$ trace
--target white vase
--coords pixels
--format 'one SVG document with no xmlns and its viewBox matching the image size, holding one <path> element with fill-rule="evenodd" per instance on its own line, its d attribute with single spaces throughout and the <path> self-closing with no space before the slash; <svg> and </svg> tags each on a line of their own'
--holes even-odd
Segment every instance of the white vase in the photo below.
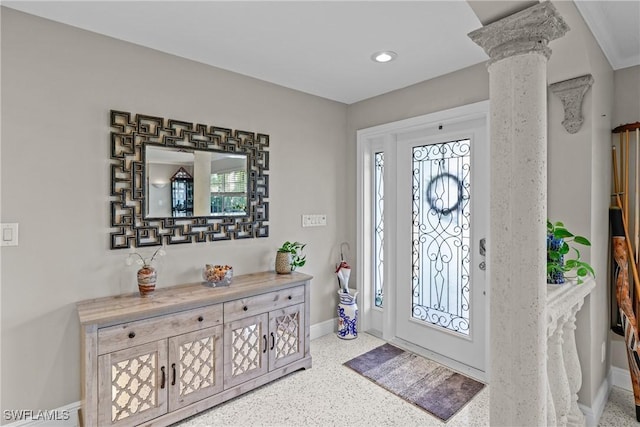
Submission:
<svg viewBox="0 0 640 427">
<path fill-rule="evenodd" d="M 356 292 L 352 295 L 339 290 L 338 293 L 339 297 L 338 310 L 338 329 L 337 334 L 339 338 L 348 340 L 357 338 L 357 323 L 358 309 L 356 299 L 358 292 Z"/>
</svg>

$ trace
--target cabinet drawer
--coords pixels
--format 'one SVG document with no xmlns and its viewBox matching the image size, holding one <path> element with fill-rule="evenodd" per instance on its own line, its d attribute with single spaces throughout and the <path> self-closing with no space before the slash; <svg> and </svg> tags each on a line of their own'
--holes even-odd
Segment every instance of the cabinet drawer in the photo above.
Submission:
<svg viewBox="0 0 640 427">
<path fill-rule="evenodd" d="M 99 329 L 98 334 L 98 354 L 103 354 L 150 342 L 222 324 L 222 304 L 218 304 L 167 315 L 136 321 Z"/>
<path fill-rule="evenodd" d="M 285 289 L 224 303 L 224 316 L 225 322 L 228 322 L 277 309 L 304 302 L 304 285 L 301 286 Z"/>
</svg>

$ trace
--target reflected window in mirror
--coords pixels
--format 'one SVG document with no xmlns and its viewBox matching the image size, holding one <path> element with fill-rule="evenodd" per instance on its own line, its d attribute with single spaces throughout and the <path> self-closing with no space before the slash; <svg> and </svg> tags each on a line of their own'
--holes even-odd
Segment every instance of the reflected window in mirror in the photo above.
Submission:
<svg viewBox="0 0 640 427">
<path fill-rule="evenodd" d="M 210 177 L 210 184 L 211 214 L 216 215 L 244 215 L 247 208 L 247 188 L 248 184 L 246 166 L 246 158 L 239 156 L 235 158 L 228 158 L 224 167 L 215 168 L 216 172 L 212 173 Z"/>
</svg>

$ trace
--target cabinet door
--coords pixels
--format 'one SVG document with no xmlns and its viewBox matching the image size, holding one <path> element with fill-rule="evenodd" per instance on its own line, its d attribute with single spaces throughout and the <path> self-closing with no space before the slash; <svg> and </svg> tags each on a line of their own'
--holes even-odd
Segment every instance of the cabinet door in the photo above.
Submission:
<svg viewBox="0 0 640 427">
<path fill-rule="evenodd" d="M 99 402 L 98 417 L 100 426 L 126 426 L 135 425 L 154 418 L 167 412 L 167 340 L 162 340 L 99 356 L 98 361 Z"/>
<path fill-rule="evenodd" d="M 305 336 L 304 313 L 304 304 L 299 304 L 282 309 L 269 312 L 269 369 L 272 370 L 286 365 L 304 356 L 304 340 Z"/>
<path fill-rule="evenodd" d="M 169 412 L 192 403 L 217 393 L 223 390 L 223 380 L 222 325 L 174 337 L 169 339 Z"/>
<path fill-rule="evenodd" d="M 264 374 L 268 372 L 267 335 L 268 321 L 268 313 L 237 320 L 224 325 L 224 389 L 229 388 Z"/>
</svg>

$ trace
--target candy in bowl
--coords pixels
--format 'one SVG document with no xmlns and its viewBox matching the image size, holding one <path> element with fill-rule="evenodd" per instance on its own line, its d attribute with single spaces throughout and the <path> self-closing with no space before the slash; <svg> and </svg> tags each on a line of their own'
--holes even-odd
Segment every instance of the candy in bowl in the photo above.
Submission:
<svg viewBox="0 0 640 427">
<path fill-rule="evenodd" d="M 231 283 L 233 275 L 233 270 L 231 266 L 225 265 L 214 265 L 206 264 L 203 270 L 203 277 L 206 285 L 214 287 L 225 286 L 229 286 Z"/>
</svg>

